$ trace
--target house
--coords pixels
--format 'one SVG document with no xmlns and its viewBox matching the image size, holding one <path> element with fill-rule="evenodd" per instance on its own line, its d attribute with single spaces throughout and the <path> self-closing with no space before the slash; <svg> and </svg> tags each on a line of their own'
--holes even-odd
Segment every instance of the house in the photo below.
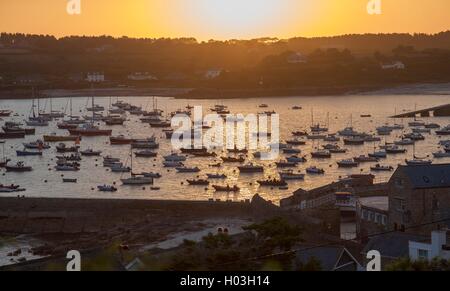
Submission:
<svg viewBox="0 0 450 291">
<path fill-rule="evenodd" d="M 97 82 L 95 83 L 103 82 L 105 81 L 105 77 L 104 73 L 97 72 L 93 72 L 91 73 L 87 73 L 86 78 L 85 80 L 89 82 Z"/>
<path fill-rule="evenodd" d="M 389 199 L 389 229 L 395 229 L 408 230 L 409 227 L 414 226 L 413 231 L 427 234 L 437 227 L 432 222 L 448 219 L 450 216 L 450 164 L 437 164 L 433 165 L 409 166 L 399 166 L 389 181 L 387 188 Z"/>
<path fill-rule="evenodd" d="M 391 232 L 372 236 L 362 251 L 362 256 L 367 259 L 367 254 L 371 251 L 378 251 L 381 255 L 381 266 L 382 270 L 386 268 L 386 266 L 399 259 L 405 258 L 409 257 L 409 241 L 423 240 L 425 236 L 414 234 L 399 232 Z M 363 264 L 366 265 L 367 261 Z"/>
<path fill-rule="evenodd" d="M 381 68 L 384 70 L 402 70 L 406 69 L 406 68 L 405 64 L 399 61 L 397 61 L 392 63 L 386 64 L 381 64 Z"/>
<path fill-rule="evenodd" d="M 363 239 L 370 235 L 375 234 L 381 233 L 388 230 L 389 224 L 389 198 L 386 196 L 377 196 L 373 197 L 359 197 L 356 206 L 357 233 L 359 238 Z"/>
<path fill-rule="evenodd" d="M 140 72 L 134 72 L 136 73 L 129 74 L 127 78 L 130 80 L 137 81 L 154 80 L 158 80 L 158 78 L 152 75 L 147 72 L 144 73 Z"/>
<path fill-rule="evenodd" d="M 313 260 L 316 260 L 320 265 L 320 271 L 359 271 L 362 269 L 361 265 L 355 257 L 351 254 L 349 250 L 343 246 L 329 246 L 317 247 L 306 245 L 301 245 L 296 253 L 295 265 L 298 269 L 307 264 Z"/>
<path fill-rule="evenodd" d="M 431 232 L 431 241 L 427 240 L 428 241 L 409 241 L 409 256 L 412 261 L 431 261 L 437 258 L 437 259 L 450 260 L 450 246 L 447 242 L 448 234 L 448 230 L 439 230 Z"/>
<path fill-rule="evenodd" d="M 212 80 L 218 78 L 222 73 L 222 69 L 209 69 L 209 70 L 205 72 L 204 77 L 207 80 Z"/>
</svg>

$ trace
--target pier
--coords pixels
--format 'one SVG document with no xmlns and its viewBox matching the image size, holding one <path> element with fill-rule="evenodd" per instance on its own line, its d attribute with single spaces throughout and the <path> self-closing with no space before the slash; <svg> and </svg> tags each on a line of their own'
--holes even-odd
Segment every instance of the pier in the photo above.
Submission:
<svg viewBox="0 0 450 291">
<path fill-rule="evenodd" d="M 444 104 L 446 105 L 442 105 L 428 108 L 409 112 L 404 113 L 393 116 L 390 118 L 412 118 L 420 116 L 421 117 L 449 117 L 450 115 L 450 104 Z"/>
</svg>

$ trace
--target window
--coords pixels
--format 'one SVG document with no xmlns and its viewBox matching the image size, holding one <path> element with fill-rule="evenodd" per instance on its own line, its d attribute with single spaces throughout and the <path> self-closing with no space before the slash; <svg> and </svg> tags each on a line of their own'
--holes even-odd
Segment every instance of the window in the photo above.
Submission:
<svg viewBox="0 0 450 291">
<path fill-rule="evenodd" d="M 375 215 L 375 221 L 377 224 L 381 224 L 381 214 L 376 213 L 378 214 Z"/>
<path fill-rule="evenodd" d="M 374 213 L 370 211 L 369 214 L 369 220 L 371 221 L 375 221 L 375 214 Z"/>
<path fill-rule="evenodd" d="M 401 212 L 405 212 L 406 208 L 406 202 L 405 200 L 400 198 L 396 198 L 394 202 L 395 202 L 395 207 L 396 211 Z"/>
<path fill-rule="evenodd" d="M 386 215 L 382 215 L 382 225 L 386 226 L 387 224 L 387 216 Z"/>
<path fill-rule="evenodd" d="M 363 220 L 367 220 L 368 218 L 367 210 L 364 210 L 363 208 L 362 213 L 362 218 Z"/>
<path fill-rule="evenodd" d="M 418 252 L 418 259 L 421 260 L 428 260 L 428 252 L 427 250 L 419 249 Z"/>
</svg>

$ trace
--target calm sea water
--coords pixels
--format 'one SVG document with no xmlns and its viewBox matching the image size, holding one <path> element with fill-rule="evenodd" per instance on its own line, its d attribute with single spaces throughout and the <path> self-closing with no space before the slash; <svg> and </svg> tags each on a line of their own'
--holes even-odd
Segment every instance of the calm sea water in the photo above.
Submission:
<svg viewBox="0 0 450 291">
<path fill-rule="evenodd" d="M 161 129 L 153 129 L 148 125 L 142 124 L 137 116 L 129 116 L 129 120 L 122 126 L 113 126 L 113 135 L 121 134 L 138 138 L 144 138 L 155 134 L 160 140 L 159 156 L 156 160 L 134 159 L 135 172 L 160 172 L 164 177 L 155 180 L 155 185 L 162 188 L 158 191 L 153 191 L 148 188 L 119 186 L 119 191 L 115 193 L 101 193 L 93 189 L 99 185 L 116 183 L 120 186 L 120 178 L 124 175 L 108 172 L 102 165 L 102 159 L 85 157 L 81 164 L 81 171 L 74 173 L 63 173 L 54 171 L 56 151 L 54 143 L 52 149 L 45 151 L 43 157 L 24 157 L 19 159 L 34 167 L 34 172 L 21 174 L 1 172 L 0 183 L 7 184 L 19 184 L 28 190 L 20 194 L 29 197 L 106 198 L 206 200 L 211 198 L 225 200 L 229 199 L 236 200 L 250 199 L 257 192 L 265 198 L 277 202 L 299 188 L 309 189 L 329 183 L 347 175 L 357 173 L 369 173 L 371 164 L 363 164 L 357 169 L 339 169 L 335 161 L 370 153 L 378 144 L 368 143 L 364 146 L 346 146 L 350 151 L 345 154 L 337 154 L 327 160 L 314 160 L 309 156 L 307 163 L 299 165 L 295 170 L 304 172 L 307 167 L 313 165 L 324 168 L 327 174 L 321 176 L 313 176 L 307 175 L 304 181 L 289 182 L 289 190 L 283 190 L 259 187 L 255 180 L 276 176 L 278 171 L 272 162 L 253 161 L 266 166 L 265 174 L 241 175 L 234 164 L 226 164 L 221 168 L 211 168 L 207 165 L 214 163 L 214 158 L 189 158 L 185 165 L 201 167 L 202 172 L 197 174 L 179 174 L 173 169 L 169 170 L 162 168 L 162 156 L 172 152 L 170 140 L 166 140 Z M 349 126 L 351 121 L 356 130 L 374 134 L 377 127 L 387 123 L 404 123 L 406 132 L 410 131 L 407 125 L 409 120 L 393 120 L 388 117 L 406 110 L 450 103 L 450 97 L 445 95 L 366 96 L 269 98 L 228 100 L 203 100 L 199 101 L 187 100 L 176 100 L 172 98 L 157 98 L 159 108 L 168 113 L 189 105 L 203 105 L 205 112 L 217 103 L 229 106 L 232 113 L 248 114 L 268 110 L 274 110 L 280 114 L 281 134 L 282 141 L 291 138 L 291 131 L 310 129 L 311 121 L 311 114 L 313 110 L 315 122 L 327 125 L 329 116 L 329 132 L 335 132 Z M 228 180 L 215 183 L 221 185 L 238 185 L 241 189 L 240 193 L 233 194 L 217 193 L 204 187 L 187 186 L 186 179 L 218 172 L 228 174 Z M 104 155 L 120 157 L 124 163 L 129 157 L 129 146 L 110 146 L 108 137 L 83 138 L 81 149 L 91 148 L 102 150 Z M 23 149 L 22 142 L 33 141 L 49 133 L 68 134 L 63 130 L 57 130 L 56 125 L 57 121 L 53 121 L 49 127 L 37 128 L 36 136 L 29 136 L 24 140 L 7 140 L 5 147 L 7 156 L 16 162 L 15 150 Z M 31 100 L 0 100 L 0 109 L 13 109 L 19 116 L 4 119 L 10 121 L 22 121 L 28 117 L 31 107 Z M 416 143 L 416 155 L 427 156 L 438 150 L 439 137 L 426 134 L 426 140 Z M 394 167 L 413 155 L 413 147 L 409 146 L 407 154 L 392 156 L 380 162 Z M 120 100 L 151 109 L 151 97 L 127 97 Z M 73 98 L 74 114 L 83 115 L 89 98 Z M 308 156 L 311 151 L 327 143 L 308 141 L 306 145 L 300 147 L 302 154 Z M 53 110 L 61 110 L 67 106 L 68 98 L 53 99 Z M 438 123 L 444 126 L 450 124 L 450 118 L 423 118 L 424 121 Z M 396 131 L 385 140 L 392 143 L 402 135 L 403 131 Z M 62 174 L 67 178 L 78 178 L 78 184 L 62 184 Z M 96 103 L 108 107 L 111 98 L 96 98 Z M 391 173 L 377 173 L 377 181 L 387 181 Z M 49 109 L 49 101 L 41 101 L 41 109 Z M 295 111 L 290 108 L 295 105 L 303 106 L 303 110 Z M 257 108 L 262 103 L 269 104 L 269 109 Z M 372 118 L 361 118 L 360 114 L 371 114 Z M 450 159 L 439 159 L 439 163 L 450 162 Z M 15 196 L 18 194 L 0 194 L 4 196 Z M 249 154 L 249 159 L 253 160 L 253 156 Z"/>
</svg>

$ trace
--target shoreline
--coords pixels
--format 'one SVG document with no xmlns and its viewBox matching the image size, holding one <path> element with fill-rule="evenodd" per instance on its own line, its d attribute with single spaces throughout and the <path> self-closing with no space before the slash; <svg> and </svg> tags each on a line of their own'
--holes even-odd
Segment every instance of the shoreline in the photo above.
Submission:
<svg viewBox="0 0 450 291">
<path fill-rule="evenodd" d="M 380 86 L 362 86 L 357 88 L 343 87 L 315 87 L 293 88 L 280 88 L 257 90 L 250 89 L 232 90 L 224 90 L 200 88 L 201 89 L 189 88 L 115 88 L 77 89 L 49 89 L 41 91 L 41 99 L 48 98 L 93 97 L 147 97 L 151 96 L 166 97 L 178 99 L 195 100 L 238 99 L 268 98 L 287 97 L 304 97 L 347 96 L 362 95 L 366 96 L 377 95 L 410 95 L 414 94 L 433 95 L 450 95 L 450 83 L 414 83 L 416 84 L 399 85 L 386 87 Z M 26 100 L 31 99 L 31 90 L 18 89 L 14 90 L 0 90 L 0 100 L 13 100 L 17 99 Z"/>
</svg>

